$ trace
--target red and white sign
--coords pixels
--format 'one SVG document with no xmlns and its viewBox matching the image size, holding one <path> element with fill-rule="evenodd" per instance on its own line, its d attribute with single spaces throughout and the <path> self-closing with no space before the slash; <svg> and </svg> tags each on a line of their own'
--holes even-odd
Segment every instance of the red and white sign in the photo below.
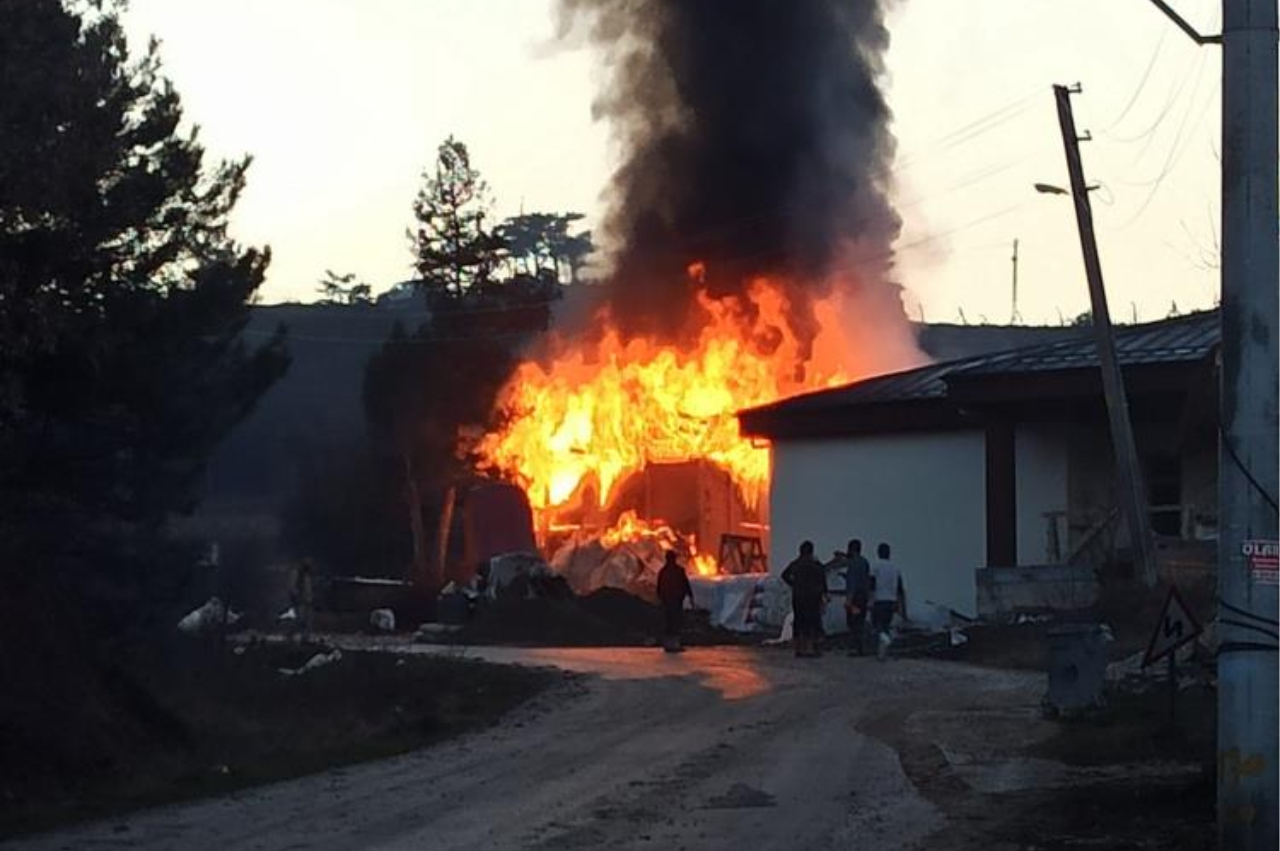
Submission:
<svg viewBox="0 0 1280 851">
<path fill-rule="evenodd" d="M 1148 646 L 1143 663 L 1144 668 L 1196 638 L 1202 630 L 1200 625 L 1191 613 L 1175 587 L 1171 587 L 1160 617 Z"/>
<path fill-rule="evenodd" d="M 1275 585 L 1280 584 L 1280 542 L 1272 540 L 1247 540 L 1242 543 L 1242 553 L 1248 562 L 1252 581 L 1256 584 L 1265 585 Z"/>
</svg>

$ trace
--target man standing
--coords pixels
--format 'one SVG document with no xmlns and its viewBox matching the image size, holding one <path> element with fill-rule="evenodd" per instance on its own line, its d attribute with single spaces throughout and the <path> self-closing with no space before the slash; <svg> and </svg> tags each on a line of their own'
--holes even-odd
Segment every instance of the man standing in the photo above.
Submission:
<svg viewBox="0 0 1280 851">
<path fill-rule="evenodd" d="M 692 591 L 685 569 L 679 564 L 675 551 L 667 550 L 665 557 L 665 562 L 657 577 L 657 593 L 663 609 L 664 621 L 663 648 L 666 653 L 683 652 L 681 637 L 683 606 L 686 597 L 692 601 Z"/>
<path fill-rule="evenodd" d="M 812 542 L 806 541 L 801 544 L 798 558 L 791 562 L 783 572 L 781 578 L 791 587 L 793 607 L 793 631 L 795 652 L 797 656 L 814 657 L 819 656 L 818 639 L 821 627 L 821 612 L 827 593 L 825 568 L 814 556 L 814 546 Z"/>
<path fill-rule="evenodd" d="M 881 542 L 877 547 L 877 560 L 871 570 L 872 625 L 877 637 L 877 659 L 886 659 L 889 647 L 892 642 L 891 627 L 894 612 L 899 612 L 906 618 L 905 598 L 900 573 L 890 560 L 891 551 L 889 544 Z"/>
<path fill-rule="evenodd" d="M 863 655 L 865 651 L 864 645 L 869 601 L 870 581 L 870 565 L 862 553 L 862 542 L 858 539 L 851 539 L 848 544 L 845 556 L 846 608 L 846 622 L 851 635 L 852 644 L 851 655 Z"/>
</svg>

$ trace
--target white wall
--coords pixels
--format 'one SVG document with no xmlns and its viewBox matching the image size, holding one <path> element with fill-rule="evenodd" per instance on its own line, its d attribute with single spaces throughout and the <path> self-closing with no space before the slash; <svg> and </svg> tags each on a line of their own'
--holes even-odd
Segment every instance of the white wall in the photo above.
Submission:
<svg viewBox="0 0 1280 851">
<path fill-rule="evenodd" d="M 902 571 L 909 604 L 931 601 L 969 615 L 976 614 L 974 570 L 985 566 L 985 443 L 981 431 L 912 435 L 889 435 L 817 441 L 780 441 L 773 444 L 770 498 L 770 568 L 776 574 L 794 558 L 801 540 L 811 539 L 824 562 L 851 537 L 862 538 L 868 558 L 873 558 L 876 543 L 886 540 L 893 548 L 893 559 Z"/>
<path fill-rule="evenodd" d="M 1047 552 L 1048 529 L 1044 513 L 1052 511 L 1065 511 L 1068 505 L 1067 444 L 1064 433 L 1050 427 L 1019 424 L 1015 432 L 1015 465 L 1017 560 L 1018 565 L 1039 565 L 1048 563 Z M 1059 541 L 1061 554 L 1066 555 L 1068 544 L 1066 519 L 1059 521 Z"/>
</svg>

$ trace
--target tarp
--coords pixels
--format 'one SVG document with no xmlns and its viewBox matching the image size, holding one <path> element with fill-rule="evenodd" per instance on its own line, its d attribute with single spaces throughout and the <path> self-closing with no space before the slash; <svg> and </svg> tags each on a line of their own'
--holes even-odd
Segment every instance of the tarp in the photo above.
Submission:
<svg viewBox="0 0 1280 851">
<path fill-rule="evenodd" d="M 739 632 L 773 631 L 780 627 L 785 614 L 784 607 L 779 605 L 779 585 L 784 591 L 786 586 L 776 578 L 766 574 L 743 574 L 731 576 L 690 577 L 695 607 L 709 611 L 711 625 Z"/>
</svg>

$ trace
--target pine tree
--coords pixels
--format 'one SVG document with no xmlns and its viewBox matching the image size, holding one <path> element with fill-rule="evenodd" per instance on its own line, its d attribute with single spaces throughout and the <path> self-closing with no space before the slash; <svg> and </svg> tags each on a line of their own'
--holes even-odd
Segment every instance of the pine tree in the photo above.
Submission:
<svg viewBox="0 0 1280 851">
<path fill-rule="evenodd" d="M 487 184 L 472 165 L 467 147 L 451 136 L 439 146 L 433 170 L 423 172 L 424 184 L 412 205 L 417 227 L 410 232 L 415 257 L 414 266 L 430 301 L 440 297 L 458 297 L 492 282 L 504 242 L 484 227 L 491 203 Z"/>
<path fill-rule="evenodd" d="M 131 61 L 119 20 L 120 5 L 112 0 L 0 0 L 0 79 L 6 81 L 0 103 L 0 560 L 17 552 L 53 561 L 67 555 L 77 563 L 112 561 L 108 553 L 137 555 L 172 513 L 190 510 L 198 500 L 204 463 L 216 444 L 288 365 L 282 332 L 254 347 L 241 338 L 250 302 L 263 280 L 269 252 L 240 246 L 227 233 L 228 217 L 244 186 L 249 159 L 207 165 L 197 129 L 183 129 L 180 98 L 161 73 L 156 42 Z"/>
</svg>

